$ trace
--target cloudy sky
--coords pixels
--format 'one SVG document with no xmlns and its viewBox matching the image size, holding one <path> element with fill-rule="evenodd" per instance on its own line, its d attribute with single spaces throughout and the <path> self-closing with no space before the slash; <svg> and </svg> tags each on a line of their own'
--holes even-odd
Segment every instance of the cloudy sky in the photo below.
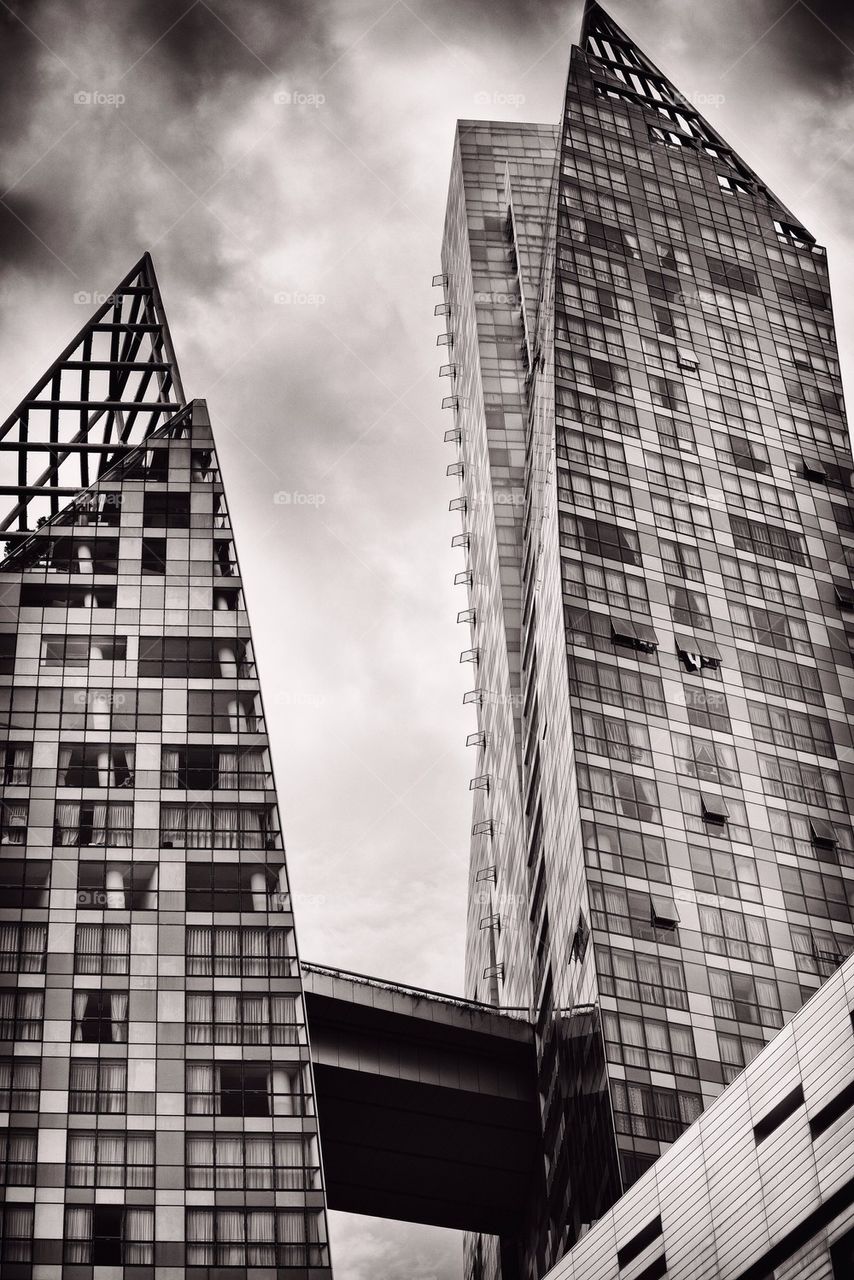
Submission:
<svg viewBox="0 0 854 1280">
<path fill-rule="evenodd" d="M 579 0 L 141 0 L 0 0 L 0 108 L 5 127 L 0 166 L 0 383 L 6 415 L 87 316 L 79 295 L 106 294 L 146 248 L 154 256 L 188 395 L 208 398 L 237 537 L 260 664 L 305 958 L 451 992 L 461 988 L 470 760 L 463 743 L 472 724 L 460 703 L 468 678 L 456 659 L 467 638 L 454 622 L 462 589 L 451 585 L 462 554 L 448 546 L 457 527 L 448 500 L 433 302 L 454 123 L 458 116 L 551 121 L 558 117 L 570 45 L 579 32 Z M 854 230 L 852 226 L 854 9 L 822 0 L 706 0 L 616 0 L 611 10 L 688 96 L 703 96 L 712 122 L 829 249 L 844 370 L 854 323 Z M 459 1274 L 459 1240 L 450 1233 L 333 1215 L 333 1247 L 338 1280 L 451 1280 Z"/>
</svg>

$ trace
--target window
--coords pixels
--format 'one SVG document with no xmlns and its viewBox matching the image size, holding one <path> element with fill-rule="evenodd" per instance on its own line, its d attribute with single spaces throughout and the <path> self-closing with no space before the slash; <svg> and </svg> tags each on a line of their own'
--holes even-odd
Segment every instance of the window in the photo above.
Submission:
<svg viewBox="0 0 854 1280">
<path fill-rule="evenodd" d="M 697 464 L 671 455 L 655 453 L 648 450 L 644 453 L 650 483 L 663 485 L 676 492 L 704 495 L 705 487 L 702 470 Z"/>
<path fill-rule="evenodd" d="M 263 928 L 247 926 L 188 926 L 186 942 L 186 962 L 188 976 L 228 976 L 287 977 L 298 976 L 293 930 L 286 928 Z"/>
<path fill-rule="evenodd" d="M 40 1076 L 41 1064 L 40 1058 L 8 1057 L 0 1060 L 0 1110 L 15 1112 L 37 1112 L 39 1108 Z"/>
<path fill-rule="evenodd" d="M 186 1263 L 188 1267 L 320 1267 L 328 1265 L 328 1252 L 325 1241 L 323 1215 L 318 1211 L 228 1208 L 193 1208 L 186 1211 Z"/>
<path fill-rule="evenodd" d="M 162 694 L 160 690 L 141 690 L 122 688 L 103 690 L 68 688 L 62 690 L 43 688 L 38 691 L 37 727 L 95 731 L 101 730 L 126 732 L 159 731 L 162 727 Z M 61 705 L 57 706 L 58 698 L 52 695 L 61 695 Z"/>
<path fill-rule="evenodd" d="M 0 783 L 5 786 L 29 786 L 31 781 L 31 772 L 32 750 L 31 744 L 5 742 L 0 744 Z"/>
<path fill-rule="evenodd" d="M 0 844 L 7 845 L 22 845 L 26 843 L 26 838 L 28 811 L 28 804 L 24 801 L 0 801 Z"/>
<path fill-rule="evenodd" d="M 586 711 L 572 710 L 573 727 L 576 738 L 576 747 L 591 753 L 606 756 L 627 763 L 636 763 L 652 766 L 653 762 L 648 729 L 644 724 Z"/>
<path fill-rule="evenodd" d="M 0 1184 L 4 1186 L 35 1186 L 37 1151 L 37 1130 L 11 1129 L 0 1129 Z"/>
<path fill-rule="evenodd" d="M 558 492 L 559 501 L 585 508 L 590 508 L 604 515 L 616 516 L 632 519 L 634 512 L 631 489 L 626 485 L 576 471 L 571 473 L 561 472 L 559 477 L 560 485 Z"/>
<path fill-rule="evenodd" d="M 657 645 L 657 637 L 649 622 L 636 621 L 631 618 L 614 614 L 609 615 L 584 608 L 567 605 L 564 610 L 567 629 L 567 641 L 577 646 L 606 652 L 613 651 L 614 645 L 621 645 L 643 654 L 652 653 Z"/>
<path fill-rule="evenodd" d="M 846 804 L 839 771 L 784 758 L 759 754 L 758 758 L 764 791 L 768 795 L 822 808 L 845 809 Z"/>
<path fill-rule="evenodd" d="M 190 494 L 186 492 L 146 492 L 143 499 L 143 524 L 148 527 L 190 528 Z"/>
<path fill-rule="evenodd" d="M 762 898 L 756 862 L 753 858 L 742 855 L 736 855 L 726 850 L 711 849 L 693 845 L 688 848 L 694 886 L 698 892 L 723 896 L 761 904 Z"/>
<path fill-rule="evenodd" d="M 680 788 L 680 795 L 686 831 L 713 837 L 750 843 L 750 834 L 744 802 L 729 796 L 725 798 L 708 786 L 701 791 L 690 791 L 686 788 Z"/>
<path fill-rule="evenodd" d="M 763 443 L 751 440 L 745 436 L 713 430 L 712 437 L 716 456 L 719 462 L 739 469 L 756 473 L 763 473 L 770 470 L 770 460 L 767 448 Z"/>
<path fill-rule="evenodd" d="M 141 569 L 143 575 L 165 575 L 167 566 L 167 538 L 142 538 Z"/>
<path fill-rule="evenodd" d="M 570 691 L 573 696 L 648 714 L 662 716 L 666 714 L 663 688 L 660 678 L 652 673 L 630 671 L 621 667 L 571 656 L 568 660 L 570 681 Z"/>
<path fill-rule="evenodd" d="M 64 1260 L 67 1265 L 118 1266 L 154 1265 L 154 1209 L 108 1204 L 97 1204 L 92 1206 L 68 1205 L 65 1211 Z"/>
<path fill-rule="evenodd" d="M 668 583 L 665 587 L 674 622 L 681 627 L 705 629 L 712 630 L 712 623 L 706 594 L 700 591 L 681 587 Z"/>
<path fill-rule="evenodd" d="M 707 253 L 706 257 L 712 284 L 715 288 L 720 288 L 755 295 L 759 293 L 758 280 L 756 272 L 736 261 L 714 257 Z"/>
<path fill-rule="evenodd" d="M 803 536 L 782 527 L 738 516 L 730 515 L 729 522 L 736 549 L 748 551 L 756 555 L 789 562 L 806 567 L 808 563 Z"/>
<path fill-rule="evenodd" d="M 784 487 L 756 480 L 752 477 L 740 473 L 722 475 L 722 483 L 726 502 L 730 505 L 736 505 L 767 518 L 796 521 L 800 524 L 800 511 L 794 493 Z"/>
<path fill-rule="evenodd" d="M 69 1114 L 122 1114 L 126 1111 L 127 1063 L 122 1059 L 94 1059 L 72 1058 L 70 1068 L 69 1097 Z"/>
<path fill-rule="evenodd" d="M 752 975 L 709 968 L 709 975 L 714 1017 L 774 1028 L 782 1027 L 783 1021 L 777 983 L 773 979 L 756 977 Z"/>
<path fill-rule="evenodd" d="M 683 683 L 683 691 L 689 724 L 694 727 L 705 728 L 728 733 L 732 732 L 725 693 L 715 689 L 692 683 Z"/>
<path fill-rule="evenodd" d="M 628 472 L 623 444 L 618 441 L 613 441 L 575 429 L 564 427 L 557 434 L 557 455 L 559 460 L 565 460 L 573 464 L 573 467 L 591 467 L 603 469 L 614 475 L 626 476 Z"/>
<path fill-rule="evenodd" d="M 772 844 L 775 851 L 826 862 L 833 862 L 854 868 L 854 835 L 850 826 L 839 822 L 831 822 L 787 809 L 779 809 L 769 806 L 768 813 L 772 835 Z"/>
<path fill-rule="evenodd" d="M 848 936 L 843 937 L 839 932 L 832 933 L 804 926 L 792 924 L 790 928 L 796 967 L 799 971 L 817 975 L 823 979 L 831 976 L 839 966 L 854 950 L 854 937 Z"/>
<path fill-rule="evenodd" d="M 659 1020 L 602 1010 L 602 1021 L 607 1061 L 626 1066 L 696 1077 L 698 1069 L 692 1031 L 689 1027 L 672 1024 Z"/>
<path fill-rule="evenodd" d="M 289 899 L 283 866 L 273 867 L 254 862 L 207 862 L 189 862 L 186 867 L 186 906 L 188 911 L 220 912 L 281 911 L 289 909 Z"/>
<path fill-rule="evenodd" d="M 754 1136 L 757 1144 L 764 1140 L 797 1111 L 804 1103 L 803 1087 L 799 1084 L 792 1089 L 754 1125 Z"/>
<path fill-rule="evenodd" d="M 602 566 L 586 561 L 561 558 L 563 592 L 569 596 L 581 597 L 591 602 L 598 602 L 618 610 L 636 610 L 645 614 L 650 613 L 646 585 L 642 578 L 632 576 L 614 567 Z"/>
<path fill-rule="evenodd" d="M 703 582 L 702 564 L 698 549 L 691 544 L 679 543 L 660 538 L 659 544 L 664 574 L 671 574 L 687 580 Z"/>
<path fill-rule="evenodd" d="M 100 861 L 81 861 L 78 865 L 77 907 L 84 909 L 148 910 L 157 908 L 157 867 L 155 863 L 145 862 L 108 862 Z M 119 940 L 119 934 L 110 934 L 110 945 Z M 94 941 L 95 935 L 91 934 L 86 937 Z"/>
<path fill-rule="evenodd" d="M 599 767 L 579 763 L 577 767 L 580 806 L 603 812 L 615 813 L 636 820 L 650 822 L 661 822 L 657 789 L 655 781 L 630 774 L 616 773 Z"/>
<path fill-rule="evenodd" d="M 663 957 L 597 945 L 595 951 L 597 969 L 602 994 L 653 1005 L 684 1010 L 688 1010 L 688 998 L 684 971 L 681 961 L 667 959 Z"/>
<path fill-rule="evenodd" d="M 669 874 L 664 840 L 660 837 L 596 823 L 585 820 L 582 824 L 582 838 L 586 865 L 606 871 L 615 871 L 622 874 L 636 876 L 663 883 L 669 883 Z"/>
<path fill-rule="evenodd" d="M 735 751 L 733 746 L 711 739 L 697 738 L 673 731 L 671 735 L 677 772 L 689 776 L 712 782 L 719 786 L 726 785 L 739 786 L 739 776 Z"/>
<path fill-rule="evenodd" d="M 153 1133 L 104 1129 L 91 1131 L 71 1129 L 68 1134 L 68 1144 L 66 1160 L 66 1185 L 76 1187 L 116 1187 L 149 1188 L 154 1186 L 155 1137 Z"/>
<path fill-rule="evenodd" d="M 773 963 L 767 926 L 763 917 L 699 904 L 700 925 L 704 949 L 709 953 L 766 964 Z"/>
<path fill-rule="evenodd" d="M 259 747 L 225 748 L 217 746 L 198 745 L 194 746 L 163 746 L 161 760 L 161 786 L 170 789 L 204 790 L 221 789 L 261 790 L 271 786 L 272 776 L 266 751 Z"/>
<path fill-rule="evenodd" d="M 764 603 L 776 603 L 803 609 L 803 600 L 796 574 L 778 567 L 721 553 L 719 560 L 725 588 L 728 595 L 734 592 L 757 597 Z"/>
<path fill-rule="evenodd" d="M 11 990 L 0 990 L 0 1041 L 41 1041 L 44 1006 L 44 991 L 22 989 L 17 991 Z"/>
<path fill-rule="evenodd" d="M 722 658 L 721 652 L 714 641 L 692 634 L 688 635 L 684 634 L 675 634 L 675 639 L 677 652 L 686 670 L 693 672 L 706 670 L 715 671 L 719 668 Z"/>
<path fill-rule="evenodd" d="M 189 689 L 187 696 L 188 715 L 187 724 L 189 733 L 229 733 L 242 734 L 263 732 L 263 722 L 261 714 L 259 696 L 254 692 L 223 689 L 209 690 L 199 690 Z"/>
<path fill-rule="evenodd" d="M 111 609 L 115 607 L 116 595 L 116 587 L 96 585 L 78 586 L 68 585 L 60 582 L 43 584 L 23 582 L 21 586 L 20 599 L 20 607 L 26 609 Z"/>
<path fill-rule="evenodd" d="M 823 699 L 819 674 L 815 668 L 793 661 L 758 655 L 738 648 L 738 658 L 745 688 L 756 690 L 782 698 L 812 704 L 821 704 Z"/>
<path fill-rule="evenodd" d="M 639 437 L 639 431 L 636 412 L 633 406 L 623 401 L 610 400 L 603 396 L 595 397 L 580 390 L 572 389 L 558 382 L 555 388 L 556 403 L 555 410 L 557 423 L 578 422 L 585 426 L 614 431 L 626 436 Z M 555 323 L 561 323 L 558 316 Z"/>
<path fill-rule="evenodd" d="M 710 539 L 714 537 L 708 509 L 702 505 L 652 491 L 652 521 L 658 530 L 665 530 L 693 537 Z"/>
<path fill-rule="evenodd" d="M 76 667 L 85 668 L 94 661 L 125 662 L 127 653 L 127 637 L 112 635 L 47 635 L 42 637 L 40 662 L 42 667 Z"/>
<path fill-rule="evenodd" d="M 75 938 L 74 972 L 78 974 L 129 974 L 130 925 L 77 924 Z"/>
<path fill-rule="evenodd" d="M 642 566 L 638 535 L 632 530 L 601 521 L 562 512 L 559 516 L 560 539 L 561 547 L 581 552 L 585 556 L 595 556 L 607 560 L 621 561 L 636 567 Z"/>
<path fill-rule="evenodd" d="M 119 991 L 75 991 L 73 995 L 73 1038 L 75 1042 L 102 1044 L 127 1042 L 128 993 Z"/>
<path fill-rule="evenodd" d="M 47 932 L 46 924 L 0 922 L 0 972 L 9 973 L 44 973 Z"/>
<path fill-rule="evenodd" d="M 611 1090 L 616 1130 L 619 1134 L 671 1143 L 702 1113 L 702 1100 L 699 1094 L 656 1086 L 634 1084 L 612 1079 Z"/>
<path fill-rule="evenodd" d="M 177 679 L 245 678 L 254 675 L 248 640 L 229 637 L 158 637 L 142 636 L 139 643 L 138 673 L 142 677 Z"/>
<path fill-rule="evenodd" d="M 7 908 L 41 908 L 48 906 L 48 889 L 50 874 L 50 861 L 46 859 L 10 860 L 0 858 L 0 899 Z"/>
<path fill-rule="evenodd" d="M 104 787 L 131 788 L 134 784 L 134 766 L 135 752 L 133 746 L 105 745 L 90 745 L 59 746 L 58 754 L 57 787 Z"/>
<path fill-rule="evenodd" d="M 666 378 L 658 375 L 648 374 L 652 405 L 675 412 L 688 413 L 688 404 L 683 385 L 675 380 Z"/>
<path fill-rule="evenodd" d="M 298 997 L 287 995 L 188 992 L 186 996 L 186 1038 L 188 1044 L 224 1044 L 283 1045 L 305 1042 L 304 1027 L 299 1014 Z"/>
<path fill-rule="evenodd" d="M 32 1262 L 33 1253 L 34 1205 L 7 1203 L 0 1206 L 0 1260 L 5 1264 L 28 1263 Z"/>
<path fill-rule="evenodd" d="M 191 848 L 266 849 L 276 848 L 279 844 L 276 826 L 276 814 L 272 806 L 231 805 L 233 806 L 200 804 L 161 804 L 160 837 L 163 847 Z"/>
<path fill-rule="evenodd" d="M 631 395 L 631 384 L 628 370 L 624 365 L 611 361 L 583 354 L 577 348 L 571 352 L 558 349 L 560 362 L 558 376 L 576 382 L 580 387 L 591 386 L 600 391 Z"/>
<path fill-rule="evenodd" d="M 617 886 L 594 883 L 590 884 L 590 899 L 593 927 L 602 931 L 631 936 L 641 940 L 678 945 L 678 931 L 671 927 L 660 927 L 654 924 L 650 894 L 632 890 L 626 890 Z"/>
<path fill-rule="evenodd" d="M 813 871 L 780 865 L 779 870 L 784 902 L 787 911 L 813 916 L 817 916 L 852 924 L 852 906 L 854 902 L 854 882 L 833 874 L 826 870 Z"/>
<path fill-rule="evenodd" d="M 764 1039 L 735 1033 L 726 1033 L 718 1031 L 717 1037 L 723 1071 L 724 1083 L 731 1083 L 744 1067 L 748 1065 L 766 1045 Z"/>
<path fill-rule="evenodd" d="M 281 1063 L 274 1066 L 258 1063 L 220 1061 L 211 1063 L 188 1062 L 186 1067 L 187 1115 L 257 1116 L 284 1115 L 299 1116 L 307 1114 L 311 1099 L 305 1092 L 304 1069 L 300 1063 Z"/>
<path fill-rule="evenodd" d="M 816 755 L 835 757 L 835 751 L 829 723 L 826 719 L 810 713 L 748 700 L 747 707 L 755 739 L 780 747 Z"/>
<path fill-rule="evenodd" d="M 57 801 L 55 808 L 54 843 L 59 846 L 103 846 L 129 848 L 133 842 L 133 802 L 101 802 Z"/>
<path fill-rule="evenodd" d="M 736 638 L 752 640 L 755 644 L 796 652 L 808 656 L 812 656 L 809 626 L 805 619 L 790 612 L 785 613 L 733 601 L 729 601 L 729 612 Z"/>
<path fill-rule="evenodd" d="M 319 1162 L 313 1139 L 310 1135 L 253 1135 L 236 1133 L 232 1134 L 187 1134 L 185 1154 L 188 1188 L 232 1190 L 290 1190 L 311 1189 L 316 1186 L 319 1172 Z"/>
</svg>

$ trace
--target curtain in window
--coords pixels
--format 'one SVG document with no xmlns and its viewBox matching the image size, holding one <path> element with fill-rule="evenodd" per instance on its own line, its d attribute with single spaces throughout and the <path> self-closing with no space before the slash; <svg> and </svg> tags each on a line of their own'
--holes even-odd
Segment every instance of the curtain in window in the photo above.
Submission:
<svg viewBox="0 0 854 1280">
<path fill-rule="evenodd" d="M 648 1065 L 651 1070 L 669 1071 L 673 1069 L 670 1054 L 670 1039 L 667 1025 L 649 1020 L 643 1029 L 646 1039 L 648 1055 Z"/>
<path fill-rule="evenodd" d="M 275 1232 L 275 1219 L 272 1211 L 256 1210 L 246 1212 L 247 1262 L 249 1266 L 272 1266 L 276 1265 Z"/>
<path fill-rule="evenodd" d="M 128 972 L 129 964 L 130 931 L 128 925 L 103 925 L 102 953 L 103 957 L 103 972 L 110 974 L 122 974 Z"/>
<path fill-rule="evenodd" d="M 132 843 L 133 813 L 133 804 L 128 802 L 113 802 L 109 807 L 110 844 L 115 847 L 130 847 Z"/>
<path fill-rule="evenodd" d="M 96 974 L 100 972 L 101 966 L 101 953 L 102 933 L 103 925 L 77 925 L 75 941 L 75 969 L 78 974 Z"/>
<path fill-rule="evenodd" d="M 44 992 L 22 990 L 18 992 L 17 1009 L 18 1022 L 16 1039 L 28 1041 L 36 1041 L 42 1039 L 42 1023 L 44 1008 Z"/>
<path fill-rule="evenodd" d="M 58 751 L 57 774 L 57 786 L 64 786 L 70 785 L 68 781 L 68 773 L 72 760 L 73 748 L 69 746 L 60 746 Z"/>
<path fill-rule="evenodd" d="M 668 993 L 668 1003 L 677 1008 L 688 1009 L 687 996 L 685 989 L 684 976 L 680 964 L 671 960 L 661 959 L 660 963 L 661 967 L 662 982 Z M 638 956 L 639 972 L 642 972 L 641 957 Z"/>
<path fill-rule="evenodd" d="M 298 1189 L 308 1184 L 308 1176 L 304 1167 L 311 1157 L 306 1140 L 301 1137 L 275 1137 L 274 1144 L 276 1174 L 275 1185 L 278 1190 Z"/>
<path fill-rule="evenodd" d="M 214 1039 L 217 1044 L 262 1043 L 262 1040 L 252 1039 L 248 1029 L 243 1037 L 241 1024 L 242 1020 L 247 1018 L 247 1003 L 254 998 L 227 993 L 217 994 L 214 998 L 214 1018 L 215 1024 Z"/>
<path fill-rule="evenodd" d="M 18 954 L 20 938 L 19 933 L 20 925 L 7 923 L 0 923 L 0 970 L 4 972 L 16 972 L 18 968 Z"/>
<path fill-rule="evenodd" d="M 126 1043 L 128 1034 L 127 1016 L 128 1008 L 128 992 L 115 992 L 111 993 L 111 1015 L 112 1037 L 114 1043 Z"/>
<path fill-rule="evenodd" d="M 117 1114 L 124 1111 L 127 1074 L 127 1067 L 124 1061 L 114 1061 L 103 1059 L 100 1063 L 100 1112 L 108 1114 Z"/>
<path fill-rule="evenodd" d="M 7 1184 L 30 1185 L 34 1184 L 37 1148 L 37 1136 L 35 1132 L 13 1132 L 8 1135 L 7 1168 Z"/>
<path fill-rule="evenodd" d="M 123 1262 L 127 1265 L 149 1265 L 153 1264 L 154 1210 L 149 1208 L 126 1207 L 124 1213 L 124 1237 Z"/>
<path fill-rule="evenodd" d="M 213 812 L 214 839 L 213 841 L 214 847 L 236 849 L 240 848 L 240 810 L 236 807 L 218 806 Z"/>
<path fill-rule="evenodd" d="M 122 1132 L 100 1131 L 98 1135 L 98 1160 L 96 1182 L 98 1186 L 120 1187 L 124 1184 L 125 1136 Z"/>
<path fill-rule="evenodd" d="M 186 1079 L 188 1114 L 203 1115 L 214 1115 L 214 1069 L 212 1064 L 202 1063 L 188 1063 L 186 1070 Z"/>
<path fill-rule="evenodd" d="M 215 1265 L 214 1240 L 214 1222 L 213 1211 L 208 1209 L 188 1209 L 186 1215 L 186 1235 L 187 1239 L 186 1258 L 187 1265 L 210 1266 Z"/>
<path fill-rule="evenodd" d="M 268 997 L 261 995 L 243 995 L 241 1001 L 243 1044 L 270 1044 L 270 1013 Z M 223 1030 L 229 1031 L 224 1013 L 229 997 L 217 996 L 218 1043 L 231 1043 L 231 1040 L 223 1038 Z M 226 1027 L 222 1026 L 225 1021 Z"/>
<path fill-rule="evenodd" d="M 188 1187 L 196 1189 L 212 1189 L 214 1185 L 214 1138 L 195 1135 L 188 1135 L 186 1141 L 186 1149 L 185 1153 L 188 1178 Z"/>
<path fill-rule="evenodd" d="M 212 976 L 212 929 L 208 927 L 191 926 L 187 928 L 186 943 L 187 974 L 194 976 Z"/>
<path fill-rule="evenodd" d="M 192 992 L 188 992 L 186 998 L 186 1026 L 187 1044 L 211 1043 L 211 1028 L 213 996 L 207 994 Z"/>
<path fill-rule="evenodd" d="M 169 843 L 176 847 L 184 847 L 185 839 L 187 810 L 183 806 L 169 805 L 161 805 L 161 840 L 165 843 Z"/>
<path fill-rule="evenodd" d="M 19 933 L 19 946 L 20 950 L 19 967 L 21 972 L 44 972 L 47 926 L 43 924 L 29 924 L 23 923 L 18 927 Z"/>
<path fill-rule="evenodd" d="M 262 789 L 266 786 L 263 752 L 254 750 L 244 753 L 239 759 L 239 775 L 240 785 L 247 788 Z"/>
<path fill-rule="evenodd" d="M 295 1044 L 300 1042 L 300 1030 L 297 1001 L 294 996 L 272 996 L 271 1001 L 271 1020 L 273 1044 Z"/>
<path fill-rule="evenodd" d="M 86 1014 L 89 997 L 89 993 L 83 992 L 74 992 L 72 1000 L 72 1008 L 74 1028 L 73 1029 L 73 1040 L 80 1043 L 83 1039 L 83 1022 Z"/>
<path fill-rule="evenodd" d="M 219 749 L 217 759 L 217 787 L 221 789 L 236 789 L 238 785 L 238 773 L 239 753 L 235 750 Z"/>
<path fill-rule="evenodd" d="M 0 1093 L 11 1088 L 10 1109 L 18 1111 L 32 1111 L 38 1109 L 40 1073 L 40 1062 L 19 1060 L 14 1063 L 14 1074 L 12 1070 L 12 1063 L 0 1064 Z"/>
<path fill-rule="evenodd" d="M 282 1266 L 299 1266 L 305 1264 L 306 1218 L 304 1212 L 286 1211 L 278 1211 L 277 1216 L 278 1239 L 280 1243 L 278 1262 Z"/>
<path fill-rule="evenodd" d="M 216 1174 L 216 1185 L 218 1189 L 241 1189 L 244 1184 L 244 1166 L 243 1139 L 238 1135 L 217 1135 L 215 1140 Z"/>
<path fill-rule="evenodd" d="M 70 1264 L 85 1265 L 91 1261 L 92 1222 L 92 1208 L 80 1206 L 67 1206 L 65 1213 L 65 1261 Z"/>
<path fill-rule="evenodd" d="M 13 753 L 12 768 L 10 785 L 26 785 L 30 782 L 31 749 L 28 745 L 14 748 Z"/>
<path fill-rule="evenodd" d="M 266 933 L 261 930 L 252 930 L 246 931 L 255 936 L 247 940 L 243 955 L 247 955 L 247 947 L 251 944 L 253 957 L 262 955 L 264 947 L 269 946 L 271 976 L 289 976 L 292 968 L 291 960 L 294 955 L 292 930 L 275 928 Z M 266 970 L 247 967 L 246 973 L 262 973 Z M 258 965 L 263 962 L 259 958 Z"/>
<path fill-rule="evenodd" d="M 184 843 L 186 848 L 207 848 L 211 846 L 211 812 L 206 806 L 196 805 L 187 808 L 184 812 Z"/>
<path fill-rule="evenodd" d="M 215 971 L 218 976 L 241 976 L 241 949 L 245 955 L 248 944 L 247 935 L 256 932 L 255 930 L 242 930 L 237 927 L 217 927 L 214 934 L 216 959 L 215 960 Z M 265 970 L 260 970 L 260 976 L 264 976 Z M 249 972 L 244 965 L 244 972 Z"/>
<path fill-rule="evenodd" d="M 63 846 L 75 845 L 78 839 L 80 804 L 72 802 L 61 802 L 56 804 L 55 817 L 56 825 L 58 829 L 58 843 Z"/>
<path fill-rule="evenodd" d="M 163 747 L 161 754 L 161 787 L 166 788 L 178 788 L 180 784 L 180 774 L 181 752 L 176 748 Z"/>
<path fill-rule="evenodd" d="M 617 1022 L 616 1039 L 622 1039 L 625 1064 L 641 1067 L 647 1067 L 646 1053 L 643 1024 L 640 1019 L 628 1016 L 621 1016 Z"/>
<path fill-rule="evenodd" d="M 107 817 L 108 807 L 105 802 L 95 802 L 92 807 L 93 814 L 92 819 L 92 829 L 89 844 L 93 846 L 104 846 L 107 842 Z"/>
<path fill-rule="evenodd" d="M 236 1209 L 216 1209 L 217 1263 L 223 1266 L 231 1266 L 245 1265 L 245 1221 L 243 1211 Z"/>
<path fill-rule="evenodd" d="M 154 1134 L 129 1132 L 125 1137 L 125 1158 L 128 1166 L 127 1183 L 128 1187 L 151 1187 L 154 1176 Z"/>
<path fill-rule="evenodd" d="M 269 1190 L 274 1188 L 273 1173 L 273 1140 L 269 1137 L 248 1136 L 245 1140 L 245 1158 L 246 1170 L 245 1185 L 248 1190 L 261 1189 Z"/>
</svg>

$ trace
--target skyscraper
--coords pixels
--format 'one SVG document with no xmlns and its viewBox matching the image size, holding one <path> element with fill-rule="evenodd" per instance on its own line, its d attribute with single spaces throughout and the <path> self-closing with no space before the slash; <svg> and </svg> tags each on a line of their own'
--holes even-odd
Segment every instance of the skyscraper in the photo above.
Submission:
<svg viewBox="0 0 854 1280">
<path fill-rule="evenodd" d="M 854 946 L 851 735 L 852 459 L 843 408 L 825 251 L 599 5 L 589 4 L 572 58 L 560 127 L 459 122 L 442 259 L 446 350 L 458 495 L 468 608 L 463 611 L 477 720 L 466 994 L 504 1005 L 531 1004 L 537 1021 L 544 1150 L 541 1186 L 533 1187 L 527 1241 L 504 1266 L 541 1276 L 733 1079 Z M 468 1239 L 469 1275 L 495 1275 L 500 1253 L 489 1240 Z"/>
<path fill-rule="evenodd" d="M 120 1274 L 140 1277 L 278 1274 L 330 1276 L 312 1080 L 288 885 L 261 698 L 235 548 L 205 403 L 185 403 L 151 262 L 144 257 L 0 431 L 17 466 L 4 525 L 11 535 L 0 573 L 0 694 L 4 796 L 0 813 L 0 1182 L 0 1271 L 7 1278 Z"/>
</svg>

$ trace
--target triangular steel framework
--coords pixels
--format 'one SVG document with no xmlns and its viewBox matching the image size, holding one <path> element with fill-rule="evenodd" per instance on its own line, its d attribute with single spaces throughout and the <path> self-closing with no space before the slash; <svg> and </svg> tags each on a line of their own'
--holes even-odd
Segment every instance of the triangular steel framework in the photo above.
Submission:
<svg viewBox="0 0 854 1280">
<path fill-rule="evenodd" d="M 124 278 L 0 428 L 0 497 L 12 499 L 0 522 L 0 529 L 13 539 L 27 536 L 40 519 L 55 515 L 67 500 L 86 488 L 128 449 L 136 446 L 185 405 L 185 397 L 151 258 L 147 252 Z"/>
<path fill-rule="evenodd" d="M 613 86 L 613 92 L 661 115 L 661 128 L 673 130 L 680 139 L 680 145 L 694 149 L 724 163 L 739 177 L 746 180 L 765 196 L 775 212 L 791 230 L 796 230 L 804 243 L 814 243 L 814 239 L 797 218 L 744 162 L 690 101 L 644 53 L 636 43 L 595 0 L 586 0 L 580 39 L 581 47 L 589 58 L 595 59 Z"/>
</svg>

